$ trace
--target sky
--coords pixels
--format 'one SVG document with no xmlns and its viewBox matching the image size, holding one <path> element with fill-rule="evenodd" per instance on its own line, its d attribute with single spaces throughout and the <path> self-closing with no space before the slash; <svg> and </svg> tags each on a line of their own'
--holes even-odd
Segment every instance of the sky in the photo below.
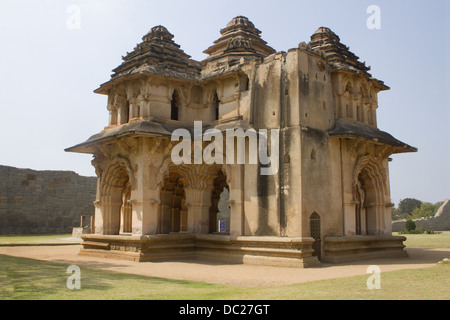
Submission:
<svg viewBox="0 0 450 320">
<path fill-rule="evenodd" d="M 379 93 L 378 126 L 400 140 L 419 149 L 418 153 L 393 155 L 390 166 L 391 201 L 396 204 L 402 199 L 413 198 L 434 203 L 450 197 L 450 0 L 422 1 L 393 0 L 389 1 L 341 0 L 302 1 L 298 0 L 259 1 L 173 0 L 159 1 L 127 0 L 0 0 L 0 108 L 1 112 L 0 139 L 0 165 L 39 170 L 70 170 L 86 176 L 95 176 L 91 155 L 68 153 L 63 150 L 84 141 L 107 126 L 107 97 L 92 92 L 109 79 L 113 69 L 122 63 L 121 57 L 132 50 L 153 26 L 164 25 L 175 36 L 173 40 L 194 59 L 200 61 L 207 57 L 203 53 L 220 35 L 220 30 L 233 18 L 240 15 L 248 17 L 262 33 L 262 38 L 277 51 L 287 51 L 302 42 L 309 42 L 311 35 L 321 26 L 331 28 L 350 49 L 371 68 L 372 75 L 389 86 L 392 90 Z M 379 15 L 367 10 L 372 4 L 379 8 Z M 369 28 L 367 21 L 376 23 L 378 28 Z"/>
</svg>

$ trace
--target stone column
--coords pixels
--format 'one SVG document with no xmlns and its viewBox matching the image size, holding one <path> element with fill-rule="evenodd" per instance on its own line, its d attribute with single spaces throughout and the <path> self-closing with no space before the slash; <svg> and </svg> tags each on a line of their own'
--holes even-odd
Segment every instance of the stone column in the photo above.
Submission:
<svg viewBox="0 0 450 320">
<path fill-rule="evenodd" d="M 150 94 L 145 94 L 140 101 L 140 113 L 141 111 L 140 117 L 144 120 L 149 120 L 150 118 L 150 110 L 151 112 L 150 105 Z"/>
<path fill-rule="evenodd" d="M 118 124 L 118 110 L 117 106 L 115 106 L 111 105 L 113 106 L 108 106 L 109 114 L 109 126 L 114 126 Z"/>
<path fill-rule="evenodd" d="M 103 235 L 115 235 L 119 234 L 120 222 L 120 210 L 122 202 L 120 200 L 120 195 L 113 194 L 109 196 L 105 196 L 105 199 L 102 212 L 103 228 Z"/>
<path fill-rule="evenodd" d="M 173 230 L 172 225 L 173 221 L 172 212 L 172 207 L 171 203 L 172 197 L 172 193 L 169 191 L 162 191 L 161 194 L 161 206 L 160 210 L 161 214 L 160 222 L 161 220 L 160 227 L 160 233 L 164 234 L 168 234 L 169 233 Z"/>
<path fill-rule="evenodd" d="M 161 202 L 161 193 L 160 188 L 157 184 L 156 179 L 159 167 L 163 159 L 163 155 L 158 153 L 152 153 L 152 147 L 156 140 L 142 140 L 140 148 L 133 167 L 139 169 L 134 172 L 135 178 L 131 193 L 131 201 L 133 206 L 132 229 L 133 235 L 154 235 L 160 232 Z"/>
<path fill-rule="evenodd" d="M 132 211 L 132 207 L 130 203 L 129 203 L 127 199 L 126 202 L 122 204 L 121 211 L 121 218 L 120 233 L 126 233 L 130 232 L 131 219 Z"/>
<path fill-rule="evenodd" d="M 129 121 L 130 121 L 138 119 L 139 115 L 139 102 L 138 98 L 132 98 L 131 100 L 130 98 L 129 109 L 130 107 L 129 116 Z"/>
<path fill-rule="evenodd" d="M 386 205 L 371 204 L 366 208 L 367 216 L 367 224 L 368 228 L 367 233 L 370 235 L 382 235 L 387 234 L 385 227 L 385 217 Z"/>
<path fill-rule="evenodd" d="M 211 204 L 212 187 L 198 188 L 194 188 L 189 186 L 185 189 L 186 197 L 186 202 L 185 204 L 188 209 L 187 225 L 188 229 L 188 233 L 199 234 L 207 234 L 209 231 L 209 212 Z"/>
<path fill-rule="evenodd" d="M 364 207 L 362 208 L 361 209 L 361 235 L 367 235 L 367 231 L 366 226 L 367 225 L 366 218 L 366 208 Z"/>
<path fill-rule="evenodd" d="M 160 210 L 160 205 L 159 200 L 148 197 L 144 198 L 141 192 L 137 193 L 133 193 L 133 197 L 138 197 L 144 200 L 142 201 L 134 200 L 136 199 L 131 200 L 133 206 L 132 217 L 132 233 L 134 236 L 153 235 L 158 234 L 158 218 Z"/>
<path fill-rule="evenodd" d="M 94 202 L 95 212 L 95 224 L 93 228 L 93 233 L 98 234 L 103 234 L 103 213 L 104 207 L 101 201 L 98 200 Z"/>
<path fill-rule="evenodd" d="M 132 212 L 132 234 L 141 236 L 146 235 L 153 235 L 159 233 L 159 220 L 161 208 L 160 203 L 160 189 L 151 185 L 149 182 L 152 178 L 148 170 L 148 162 L 147 165 L 143 164 L 139 166 L 140 168 L 136 176 L 136 188 L 132 192 L 131 199 L 130 201 L 133 207 Z"/>
<path fill-rule="evenodd" d="M 229 188 L 230 194 L 228 203 L 230 207 L 230 236 L 239 236 L 244 235 L 243 232 L 244 228 L 243 224 L 244 218 L 244 205 L 243 201 L 244 187 L 244 165 L 237 165 L 231 167 L 230 173 L 231 177 L 228 177 L 227 181 L 229 184 Z"/>
</svg>

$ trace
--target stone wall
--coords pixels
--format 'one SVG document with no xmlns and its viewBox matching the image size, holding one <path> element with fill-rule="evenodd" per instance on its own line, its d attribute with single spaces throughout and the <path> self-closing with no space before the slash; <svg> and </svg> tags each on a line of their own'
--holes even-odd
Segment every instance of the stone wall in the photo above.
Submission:
<svg viewBox="0 0 450 320">
<path fill-rule="evenodd" d="M 417 228 L 430 229 L 436 231 L 450 231 L 450 199 L 446 199 L 434 217 L 424 218 L 413 220 L 415 223 Z M 392 227 L 393 232 L 399 232 L 405 230 L 406 220 L 402 220 L 393 222 Z"/>
<path fill-rule="evenodd" d="M 80 215 L 94 215 L 94 204 L 97 178 L 93 177 L 84 177 L 70 171 L 36 171 L 28 169 L 21 169 L 5 166 L 0 166 L 0 234 L 72 234 L 72 228 L 80 226 Z"/>
</svg>

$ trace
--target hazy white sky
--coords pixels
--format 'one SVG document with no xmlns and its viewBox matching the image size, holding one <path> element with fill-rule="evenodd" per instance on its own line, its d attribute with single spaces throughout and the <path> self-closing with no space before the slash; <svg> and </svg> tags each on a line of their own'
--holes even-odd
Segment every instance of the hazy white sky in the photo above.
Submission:
<svg viewBox="0 0 450 320">
<path fill-rule="evenodd" d="M 419 148 L 419 153 L 394 155 L 390 168 L 392 202 L 411 197 L 434 203 L 450 197 L 450 79 L 450 1 L 443 0 L 423 1 L 366 1 L 362 0 L 320 1 L 279 0 L 269 1 L 229 0 L 225 1 L 205 0 L 150 1 L 136 0 L 0 0 L 0 103 L 2 124 L 0 128 L 0 164 L 40 170 L 71 170 L 84 175 L 95 175 L 89 155 L 65 153 L 64 149 L 84 141 L 90 136 L 102 130 L 107 123 L 106 96 L 93 94 L 93 90 L 110 78 L 111 70 L 121 64 L 121 57 L 131 51 L 152 26 L 163 25 L 167 27 L 183 50 L 197 60 L 203 60 L 206 56 L 202 52 L 221 36 L 219 32 L 234 16 L 245 15 L 262 31 L 262 38 L 278 51 L 286 51 L 303 41 L 308 42 L 314 31 L 321 26 L 330 27 L 352 51 L 371 67 L 373 76 L 385 82 L 392 90 L 379 94 L 378 126 L 404 142 Z M 370 15 L 366 12 L 369 5 L 378 5 L 381 10 L 381 29 L 370 30 L 365 23 Z M 67 23 L 74 15 L 67 11 L 71 5 L 80 9 L 80 29 L 69 29 Z"/>
</svg>

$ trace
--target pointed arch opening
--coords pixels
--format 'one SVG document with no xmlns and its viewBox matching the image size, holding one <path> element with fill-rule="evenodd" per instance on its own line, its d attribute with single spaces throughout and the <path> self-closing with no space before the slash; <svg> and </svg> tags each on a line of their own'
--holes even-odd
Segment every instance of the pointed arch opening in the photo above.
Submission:
<svg viewBox="0 0 450 320">
<path fill-rule="evenodd" d="M 132 233 L 132 214 L 131 193 L 131 183 L 129 173 L 124 160 L 122 161 L 116 161 L 103 172 L 101 180 L 102 181 L 101 188 L 102 218 L 101 216 L 102 226 L 102 233 L 106 235 L 115 235 Z"/>
<path fill-rule="evenodd" d="M 358 235 L 376 235 L 383 234 L 385 226 L 384 223 L 384 217 L 386 213 L 386 188 L 385 173 L 382 167 L 381 163 L 369 157 L 362 157 L 356 167 L 353 185 L 353 199 L 355 204 L 355 233 Z"/>
<path fill-rule="evenodd" d="M 209 233 L 219 233 L 230 234 L 230 216 L 229 195 L 230 189 L 227 183 L 227 178 L 223 171 L 219 171 L 218 176 L 214 179 L 213 186 L 213 190 L 211 196 L 211 202 L 209 223 Z"/>
<path fill-rule="evenodd" d="M 188 214 L 188 209 L 186 205 L 186 200 L 185 183 L 180 174 L 175 172 L 170 172 L 166 178 L 165 178 L 163 187 L 161 190 L 161 220 L 160 233 L 165 234 L 183 232 L 187 232 L 188 228 L 187 224 Z"/>
<path fill-rule="evenodd" d="M 311 214 L 310 219 L 310 230 L 311 236 L 314 240 L 314 242 L 312 246 L 313 251 L 313 256 L 317 257 L 320 262 L 322 255 L 321 245 L 322 247 L 321 232 L 321 219 L 319 215 L 315 212 Z"/>
<path fill-rule="evenodd" d="M 175 120 L 178 121 L 179 119 L 179 111 L 181 104 L 181 100 L 180 96 L 177 91 L 176 89 L 173 93 L 171 103 L 171 120 Z"/>
<path fill-rule="evenodd" d="M 220 101 L 218 96 L 217 91 L 214 91 L 213 97 L 212 99 L 213 109 L 214 107 L 215 116 L 214 120 L 219 120 L 220 115 L 219 111 Z"/>
</svg>

